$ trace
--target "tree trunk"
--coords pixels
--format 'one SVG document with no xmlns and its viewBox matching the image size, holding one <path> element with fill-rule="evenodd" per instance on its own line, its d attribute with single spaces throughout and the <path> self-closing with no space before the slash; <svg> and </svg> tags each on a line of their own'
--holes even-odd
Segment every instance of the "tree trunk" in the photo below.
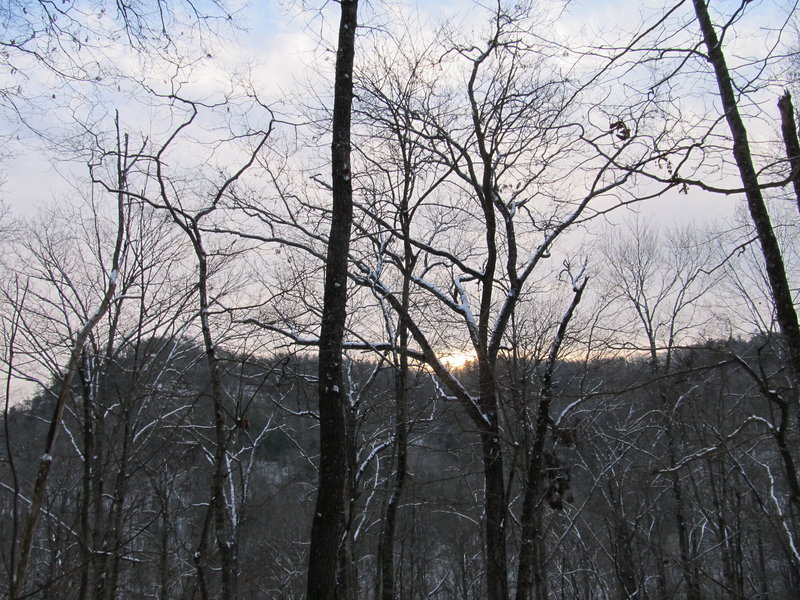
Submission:
<svg viewBox="0 0 800 600">
<path fill-rule="evenodd" d="M 700 600 L 702 596 L 699 585 L 697 570 L 695 563 L 695 552 L 691 545 L 687 523 L 685 502 L 683 496 L 683 492 L 678 472 L 671 472 L 671 484 L 675 505 L 675 516 L 678 536 L 681 568 L 686 585 L 686 600 Z M 670 464 L 674 465 L 676 461 L 670 425 L 667 430 L 670 460 Z"/>
<path fill-rule="evenodd" d="M 695 11 L 708 52 L 708 59 L 714 69 L 723 108 L 733 140 L 733 153 L 744 188 L 750 214 L 760 243 L 778 322 L 786 344 L 795 378 L 800 377 L 800 329 L 782 256 L 763 197 L 749 146 L 747 132 L 737 107 L 735 92 L 722 48 L 709 15 L 705 0 L 693 0 Z"/>
<path fill-rule="evenodd" d="M 396 358 L 396 367 L 394 375 L 395 401 L 395 435 L 396 459 L 394 483 L 384 517 L 378 551 L 379 573 L 379 584 L 378 597 L 382 600 L 393 600 L 395 595 L 394 550 L 398 508 L 405 484 L 407 472 L 408 425 L 407 421 L 409 366 L 408 348 L 409 340 L 408 312 L 410 308 L 411 275 L 416 259 L 410 240 L 411 217 L 408 205 L 411 185 L 414 175 L 413 166 L 407 161 L 404 165 L 405 171 L 404 193 L 399 209 L 399 220 L 403 236 L 404 254 L 403 258 L 404 264 L 403 281 L 401 301 L 402 309 L 399 313 L 398 334 L 399 353 Z"/>
<path fill-rule="evenodd" d="M 507 558 L 506 545 L 506 506 L 504 473 L 499 429 L 497 419 L 496 401 L 490 412 L 490 405 L 484 401 L 482 408 L 490 422 L 481 433 L 481 439 L 485 486 L 484 511 L 486 546 L 486 575 L 488 600 L 505 600 L 508 596 Z"/>
<path fill-rule="evenodd" d="M 400 321 L 399 341 L 400 345 L 399 364 L 395 373 L 395 400 L 396 404 L 395 419 L 395 428 L 396 462 L 394 483 L 384 517 L 379 548 L 380 590 L 380 600 L 393 600 L 395 587 L 394 558 L 394 549 L 398 507 L 404 487 L 407 473 L 407 446 L 408 434 L 407 413 L 408 357 L 405 351 L 408 346 L 408 330 L 405 324 L 405 316 L 401 314 Z M 406 310 L 408 309 L 409 289 L 409 279 L 405 277 L 402 301 Z"/>
<path fill-rule="evenodd" d="M 311 532 L 307 589 L 307 600 L 332 600 L 336 597 L 337 561 L 347 521 L 349 490 L 347 460 L 347 440 L 344 387 L 342 368 L 342 347 L 346 313 L 348 258 L 353 209 L 350 156 L 350 135 L 353 88 L 352 81 L 358 1 L 354 0 L 340 0 L 341 12 L 334 90 L 334 104 L 332 128 L 332 220 L 328 245 L 322 318 L 320 336 L 318 394 L 319 399 L 320 445 L 319 485 Z"/>
<path fill-rule="evenodd" d="M 545 369 L 541 394 L 534 431 L 533 444 L 528 457 L 528 467 L 526 475 L 522 517 L 522 537 L 519 554 L 516 600 L 528 600 L 533 589 L 539 597 L 544 588 L 544 575 L 541 568 L 541 561 L 536 561 L 541 534 L 541 510 L 540 501 L 544 471 L 544 449 L 550 417 L 550 407 L 553 397 L 553 375 L 561 345 L 572 317 L 581 300 L 587 282 L 585 278 L 581 285 L 575 287 L 572 302 L 562 319 L 551 347 Z"/>
<path fill-rule="evenodd" d="M 82 362 L 83 366 L 79 372 L 83 394 L 83 469 L 80 522 L 81 574 L 78 599 L 83 600 L 89 600 L 90 592 L 95 586 L 91 576 L 95 572 L 94 561 L 94 551 L 96 547 L 92 515 L 92 507 L 97 508 L 96 502 L 101 499 L 101 494 L 93 494 L 95 475 L 95 413 L 89 378 L 86 365 L 87 359 L 84 355 Z"/>
<path fill-rule="evenodd" d="M 125 542 L 123 529 L 124 523 L 124 509 L 129 480 L 128 467 L 131 440 L 129 424 L 130 417 L 125 410 L 122 446 L 118 470 L 116 477 L 111 506 L 107 523 L 108 529 L 104 545 L 107 566 L 102 574 L 105 593 L 96 595 L 97 600 L 114 600 L 117 596 L 121 572 L 123 552 Z"/>
<path fill-rule="evenodd" d="M 791 94 L 787 91 L 779 100 L 778 105 L 781 117 L 781 124 L 782 134 L 791 171 L 791 177 L 795 193 L 796 201 L 799 212 L 800 210 L 800 140 L 798 140 L 798 132 L 794 116 L 794 110 L 791 99 Z"/>
<path fill-rule="evenodd" d="M 31 496 L 31 500 L 19 543 L 18 559 L 13 571 L 9 587 L 9 595 L 12 600 L 25 596 L 27 570 L 38 520 L 44 502 L 48 479 L 56 445 L 61 428 L 66 404 L 72 394 L 72 387 L 86 343 L 93 329 L 110 308 L 116 294 L 119 269 L 124 250 L 125 222 L 124 193 L 120 192 L 117 196 L 117 233 L 107 285 L 101 301 L 96 311 L 86 319 L 83 325 L 76 333 L 69 357 L 59 384 L 59 391 L 45 442 L 44 451 L 39 460 L 39 467 Z M 120 152 L 118 164 L 118 182 L 120 191 L 125 188 L 126 178 L 126 169 Z"/>
</svg>

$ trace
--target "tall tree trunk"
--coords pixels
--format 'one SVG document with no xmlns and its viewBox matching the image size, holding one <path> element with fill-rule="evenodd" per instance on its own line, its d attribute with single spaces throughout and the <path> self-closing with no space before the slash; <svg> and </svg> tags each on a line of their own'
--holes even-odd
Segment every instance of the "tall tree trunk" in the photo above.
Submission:
<svg viewBox="0 0 800 600">
<path fill-rule="evenodd" d="M 171 597 L 170 590 L 170 581 L 171 577 L 170 568 L 169 538 L 170 526 L 170 516 L 169 512 L 170 504 L 170 493 L 165 488 L 164 493 L 164 497 L 161 503 L 159 519 L 160 523 L 158 557 L 158 580 L 159 586 L 158 600 L 167 600 Z"/>
<path fill-rule="evenodd" d="M 544 578 L 540 568 L 536 568 L 537 550 L 541 535 L 541 508 L 540 503 L 544 471 L 544 449 L 550 418 L 550 407 L 553 397 L 553 375 L 559 352 L 569 324 L 580 302 L 588 279 L 584 279 L 582 283 L 574 288 L 574 294 L 572 302 L 562 319 L 551 347 L 545 369 L 538 410 L 534 429 L 533 446 L 529 452 L 522 515 L 522 536 L 519 554 L 516 600 L 529 600 L 532 591 L 543 592 Z"/>
<path fill-rule="evenodd" d="M 92 576 L 95 570 L 94 561 L 94 551 L 96 547 L 92 515 L 92 508 L 98 499 L 98 495 L 93 493 L 96 467 L 94 401 L 92 394 L 90 378 L 87 365 L 87 356 L 82 358 L 82 367 L 79 372 L 83 394 L 83 469 L 80 522 L 81 574 L 79 592 L 79 600 L 89 600 L 90 592 L 95 587 Z"/>
<path fill-rule="evenodd" d="M 786 344 L 795 378 L 800 377 L 800 327 L 795 309 L 783 259 L 759 184 L 749 145 L 747 132 L 738 109 L 733 85 L 721 45 L 709 15 L 706 0 L 693 0 L 695 11 L 708 53 L 708 59 L 714 70 L 724 112 L 733 140 L 733 153 L 745 191 L 749 211 L 760 243 L 778 322 Z"/>
<path fill-rule="evenodd" d="M 354 513 L 353 509 L 358 493 L 356 478 L 351 475 L 357 471 L 356 442 L 354 436 L 357 431 L 357 421 L 354 407 L 348 402 L 345 406 L 347 442 L 347 452 L 348 494 L 346 500 L 346 522 L 342 545 L 339 552 L 338 561 L 337 589 L 336 596 L 338 600 L 356 600 L 357 586 L 357 575 L 355 553 L 355 542 Z"/>
<path fill-rule="evenodd" d="M 379 599 L 384 600 L 393 600 L 395 596 L 394 550 L 398 508 L 405 485 L 407 473 L 408 425 L 407 421 L 409 368 L 408 346 L 410 337 L 408 312 L 410 308 L 411 274 L 416 262 L 416 257 L 411 242 L 411 213 L 409 209 L 409 198 L 413 187 L 414 169 L 408 158 L 408 154 L 404 153 L 406 160 L 404 167 L 405 173 L 403 194 L 399 209 L 399 219 L 403 237 L 404 254 L 403 258 L 404 264 L 402 294 L 400 301 L 402 306 L 399 316 L 397 338 L 399 346 L 399 353 L 396 358 L 394 385 L 395 389 L 395 436 L 396 458 L 394 483 L 384 517 L 379 545 Z M 400 143 L 405 144 L 406 140 L 401 136 Z"/>
<path fill-rule="evenodd" d="M 614 501 L 614 509 L 613 524 L 609 531 L 613 539 L 612 546 L 613 564 L 618 586 L 619 600 L 630 600 L 639 596 L 639 590 L 638 579 L 635 568 L 637 563 L 632 545 L 634 536 L 625 518 L 621 498 L 622 494 L 614 484 L 614 489 L 610 489 L 610 494 L 620 494 Z M 611 482 L 608 488 L 612 488 Z"/>
<path fill-rule="evenodd" d="M 395 536 L 398 508 L 404 487 L 407 473 L 407 458 L 408 430 L 407 415 L 408 357 L 406 351 L 408 347 L 408 331 L 405 313 L 400 315 L 399 336 L 400 351 L 397 368 L 395 372 L 395 400 L 396 404 L 395 417 L 395 433 L 396 461 L 394 483 L 383 520 L 379 549 L 380 589 L 380 600 L 393 600 L 395 588 L 394 555 Z M 404 283 L 402 300 L 405 311 L 408 310 L 409 302 L 410 282 L 406 276 Z"/>
<path fill-rule="evenodd" d="M 358 0 L 340 0 L 341 12 L 334 87 L 334 104 L 332 128 L 332 220 L 328 245 L 322 318 L 320 335 L 318 388 L 320 431 L 319 485 L 311 533 L 307 587 L 307 600 L 331 600 L 336 597 L 337 561 L 347 521 L 349 491 L 347 459 L 347 440 L 342 350 L 346 312 L 348 259 L 353 209 L 350 155 L 350 136 L 353 87 L 352 81 Z"/>
<path fill-rule="evenodd" d="M 71 395 L 72 385 L 84 344 L 90 332 L 108 308 L 116 288 L 116 269 L 112 273 L 112 280 L 107 289 L 106 295 L 96 313 L 86 322 L 76 338 L 70 357 L 65 369 L 45 444 L 44 451 L 39 460 L 39 467 L 31 497 L 31 501 L 23 530 L 19 548 L 19 557 L 11 587 L 10 598 L 14 599 L 25 596 L 24 592 L 30 553 L 33 545 L 35 530 L 44 500 L 48 478 L 59 433 L 61 428 L 65 406 Z"/>
<path fill-rule="evenodd" d="M 230 520 L 230 512 L 225 496 L 225 485 L 228 477 L 226 464 L 228 435 L 223 404 L 223 391 L 222 376 L 209 320 L 210 302 L 208 291 L 208 263 L 199 228 L 194 222 L 192 240 L 198 261 L 198 286 L 201 328 L 205 357 L 210 379 L 210 391 L 213 413 L 215 443 L 210 507 L 216 546 L 220 559 L 221 600 L 233 600 L 236 596 L 237 579 L 236 550 L 234 546 Z"/>
<path fill-rule="evenodd" d="M 507 507 L 495 372 L 497 351 L 489 347 L 494 285 L 494 278 L 497 267 L 497 227 L 494 209 L 494 185 L 492 159 L 486 146 L 486 136 L 480 123 L 474 89 L 478 65 L 477 61 L 472 73 L 469 86 L 470 99 L 473 105 L 473 124 L 477 137 L 484 168 L 482 182 L 473 184 L 479 195 L 485 224 L 486 261 L 481 279 L 480 306 L 477 327 L 477 348 L 479 367 L 479 397 L 480 419 L 475 423 L 480 430 L 485 486 L 484 511 L 486 550 L 487 600 L 508 600 L 508 571 L 506 541 L 506 519 Z"/>
<path fill-rule="evenodd" d="M 39 467 L 31 496 L 31 500 L 19 542 L 18 553 L 16 544 L 12 552 L 17 558 L 9 587 L 9 597 L 13 600 L 26 595 L 25 590 L 28 566 L 38 520 L 44 502 L 48 479 L 67 401 L 72 396 L 72 386 L 78 369 L 85 345 L 94 328 L 108 311 L 115 298 L 120 265 L 123 257 L 125 236 L 125 193 L 121 191 L 117 195 L 117 232 L 108 279 L 104 293 L 97 310 L 87 318 L 80 329 L 76 332 L 70 354 L 59 383 L 59 390 L 44 447 L 44 451 L 39 460 Z M 117 180 L 119 190 L 126 189 L 127 167 L 124 157 L 127 153 L 127 138 L 123 141 L 117 130 L 118 146 Z"/>
<path fill-rule="evenodd" d="M 686 585 L 686 600 L 700 600 L 701 596 L 698 573 L 695 563 L 696 555 L 692 548 L 689 532 L 686 505 L 679 471 L 670 471 L 669 475 L 670 485 L 675 505 L 674 515 L 677 532 L 681 571 Z M 657 349 L 657 339 L 653 330 L 648 330 L 648 335 L 651 347 L 651 372 L 653 380 L 658 381 L 660 400 L 664 417 L 663 430 L 666 438 L 669 466 L 677 464 L 675 430 L 671 415 L 673 406 L 670 400 L 670 377 L 672 357 L 672 342 L 669 343 L 664 365 L 660 365 Z"/>
<path fill-rule="evenodd" d="M 488 600 L 505 600 L 508 596 L 507 555 L 506 546 L 506 509 L 505 484 L 496 399 L 492 396 L 488 401 L 482 396 L 481 408 L 489 422 L 483 429 L 481 437 L 485 487 L 484 509 L 485 513 L 484 518 L 486 542 L 486 575 Z"/>
<path fill-rule="evenodd" d="M 686 600 L 700 600 L 702 596 L 698 579 L 698 574 L 695 562 L 696 554 L 691 544 L 687 522 L 686 509 L 680 478 L 678 472 L 671 472 L 671 486 L 675 503 L 675 516 L 678 536 L 681 568 L 686 585 Z M 670 465 L 676 464 L 674 445 L 672 438 L 671 426 L 667 425 Z"/>
<path fill-rule="evenodd" d="M 104 593 L 95 595 L 97 600 L 114 600 L 117 596 L 122 564 L 124 541 L 125 537 L 123 533 L 124 519 L 124 509 L 129 481 L 128 466 L 129 455 L 131 451 L 130 415 L 126 411 L 122 411 L 124 422 L 122 444 L 118 470 L 115 480 L 111 506 L 109 513 L 104 547 L 107 565 L 102 576 Z"/>
</svg>

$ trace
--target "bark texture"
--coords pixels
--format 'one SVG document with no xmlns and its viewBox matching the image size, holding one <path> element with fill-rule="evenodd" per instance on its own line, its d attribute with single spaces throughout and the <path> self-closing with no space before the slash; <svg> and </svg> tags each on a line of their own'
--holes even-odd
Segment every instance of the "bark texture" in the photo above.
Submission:
<svg viewBox="0 0 800 600">
<path fill-rule="evenodd" d="M 793 184 L 798 209 L 800 212 L 800 140 L 798 140 L 798 132 L 796 122 L 794 116 L 794 110 L 790 94 L 788 91 L 778 100 L 778 106 L 781 117 L 781 123 L 782 135 L 791 172 L 790 176 Z"/>
<path fill-rule="evenodd" d="M 348 592 L 337 586 L 337 562 L 349 513 L 349 479 L 347 455 L 348 442 L 344 382 L 342 370 L 342 347 L 346 314 L 348 257 L 352 223 L 353 207 L 350 157 L 351 151 L 351 119 L 353 88 L 352 80 L 358 0 L 342 0 L 334 88 L 334 106 L 332 128 L 332 219 L 327 254 L 322 321 L 320 335 L 318 393 L 319 400 L 320 442 L 319 485 L 311 533 L 307 587 L 307 600 L 332 600 L 342 594 L 345 598 Z"/>
</svg>

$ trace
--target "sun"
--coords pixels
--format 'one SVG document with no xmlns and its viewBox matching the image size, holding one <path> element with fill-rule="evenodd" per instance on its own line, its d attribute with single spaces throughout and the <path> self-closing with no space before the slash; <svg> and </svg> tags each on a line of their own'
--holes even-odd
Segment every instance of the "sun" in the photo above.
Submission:
<svg viewBox="0 0 800 600">
<path fill-rule="evenodd" d="M 477 357 L 474 351 L 457 351 L 448 353 L 440 357 L 440 359 L 443 365 L 452 370 L 456 370 L 463 369 L 469 363 L 476 361 Z"/>
</svg>

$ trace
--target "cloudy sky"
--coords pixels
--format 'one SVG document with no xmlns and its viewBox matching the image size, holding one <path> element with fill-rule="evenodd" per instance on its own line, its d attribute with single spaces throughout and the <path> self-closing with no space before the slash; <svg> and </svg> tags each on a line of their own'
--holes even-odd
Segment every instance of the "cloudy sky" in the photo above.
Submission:
<svg viewBox="0 0 800 600">
<path fill-rule="evenodd" d="M 292 2 L 254 2 L 237 13 L 241 30 L 210 41 L 194 32 L 185 33 L 186 48 L 206 44 L 206 56 L 183 75 L 183 89 L 196 97 L 214 98 L 245 80 L 269 103 L 282 110 L 311 90 L 323 98 L 325 94 L 325 74 L 332 72 L 333 56 L 329 49 L 337 21 L 337 4 L 330 2 L 299 0 Z M 51 152 L 53 145 L 27 135 L 26 129 L 14 122 L 15 114 L 6 110 L 3 133 L 11 132 L 15 138 L 7 147 L 10 154 L 0 165 L 6 181 L 0 190 L 3 200 L 17 214 L 31 214 L 43 203 L 63 201 L 71 185 L 86 175 L 85 164 L 67 161 L 68 152 Z M 560 15 L 546 34 L 558 36 L 568 44 L 588 44 L 624 40 L 644 22 L 663 11 L 664 3 L 627 0 L 576 0 L 567 4 L 554 0 L 544 0 L 539 4 L 549 16 Z M 432 29 L 444 19 L 450 19 L 455 29 L 479 31 L 486 12 L 472 0 L 440 0 L 427 2 L 370 2 L 361 9 L 366 33 L 371 28 L 390 28 L 407 19 L 420 29 Z M 55 89 L 51 100 L 42 93 L 28 121 L 57 137 L 69 136 L 72 115 L 95 115 L 108 126 L 111 110 L 121 108 L 125 121 L 145 127 L 153 125 L 151 112 L 128 97 L 123 85 L 119 96 L 107 89 L 92 98 L 106 104 L 92 113 L 69 97 L 70 88 Z M 725 197 L 709 197 L 694 193 L 686 196 L 675 193 L 651 203 L 647 210 L 662 220 L 708 219 L 731 213 L 736 203 Z M 759 55 L 768 47 L 768 29 L 777 27 L 793 5 L 782 0 L 762 0 L 751 3 L 743 34 L 738 35 L 735 48 L 743 55 Z M 105 46 L 104 51 L 120 69 L 140 72 L 157 88 L 168 80 L 171 66 L 157 61 L 144 64 L 122 44 Z M 46 80 L 47 74 L 37 72 L 32 64 L 28 88 L 36 90 L 37 77 Z M 713 3 L 722 13 L 739 3 L 726 1 Z M 763 124 L 751 123 L 756 130 Z M 86 86 L 75 86 L 85 92 Z"/>
</svg>

